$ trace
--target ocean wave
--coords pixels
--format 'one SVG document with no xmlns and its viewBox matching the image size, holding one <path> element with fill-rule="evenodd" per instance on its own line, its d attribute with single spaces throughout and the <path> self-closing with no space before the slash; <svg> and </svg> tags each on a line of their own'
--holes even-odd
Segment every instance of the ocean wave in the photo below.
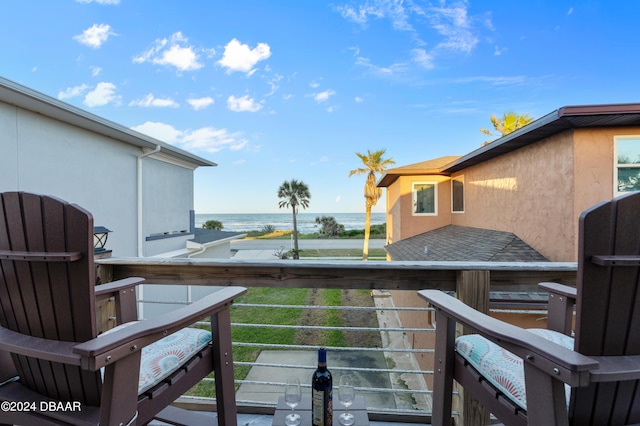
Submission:
<svg viewBox="0 0 640 426">
<path fill-rule="evenodd" d="M 200 229 L 207 220 L 216 220 L 222 222 L 223 226 L 223 230 L 231 232 L 241 232 L 258 231 L 268 225 L 272 226 L 277 230 L 289 230 L 293 229 L 293 219 L 292 214 L 280 213 L 269 214 L 265 213 L 263 214 L 195 214 L 195 226 Z M 345 227 L 345 230 L 364 229 L 365 221 L 365 213 L 327 213 L 323 214 L 299 213 L 297 216 L 297 223 L 298 231 L 302 233 L 313 233 L 318 231 L 319 227 L 315 221 L 316 217 L 327 216 L 331 216 L 335 218 L 337 222 Z M 371 224 L 374 225 L 386 223 L 386 213 L 371 213 Z"/>
</svg>

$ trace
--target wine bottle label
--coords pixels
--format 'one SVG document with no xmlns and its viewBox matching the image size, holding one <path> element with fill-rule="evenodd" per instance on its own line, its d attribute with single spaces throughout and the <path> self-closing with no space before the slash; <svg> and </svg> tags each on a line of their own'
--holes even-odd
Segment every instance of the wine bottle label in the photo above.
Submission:
<svg viewBox="0 0 640 426">
<path fill-rule="evenodd" d="M 325 404 L 324 400 L 325 392 L 317 391 L 314 390 L 312 393 L 312 417 L 313 425 L 318 426 L 325 426 L 324 421 L 324 408 Z"/>
</svg>

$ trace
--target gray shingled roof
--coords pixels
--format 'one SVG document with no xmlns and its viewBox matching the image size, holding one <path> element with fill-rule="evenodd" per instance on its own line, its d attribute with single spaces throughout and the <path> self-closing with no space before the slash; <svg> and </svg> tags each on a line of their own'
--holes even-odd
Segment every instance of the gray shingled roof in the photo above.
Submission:
<svg viewBox="0 0 640 426">
<path fill-rule="evenodd" d="M 454 225 L 449 225 L 384 246 L 386 250 L 393 260 L 404 261 L 498 261 L 507 262 L 511 261 L 530 262 L 549 261 L 545 257 L 512 233 L 508 232 Z"/>
<path fill-rule="evenodd" d="M 190 240 L 196 243 L 201 244 L 206 244 L 211 242 L 225 239 L 230 238 L 236 236 L 243 235 L 243 233 L 222 231 L 205 229 L 201 228 L 195 228 L 193 234 L 194 234 L 194 238 Z"/>
</svg>

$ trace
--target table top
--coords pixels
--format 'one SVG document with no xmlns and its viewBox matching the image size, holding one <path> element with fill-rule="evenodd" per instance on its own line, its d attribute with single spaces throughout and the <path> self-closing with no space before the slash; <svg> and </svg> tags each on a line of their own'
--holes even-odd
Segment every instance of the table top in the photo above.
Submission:
<svg viewBox="0 0 640 426">
<path fill-rule="evenodd" d="M 354 415 L 355 421 L 354 426 L 366 426 L 370 425 L 363 396 L 357 394 L 354 402 L 349 408 L 349 412 Z M 311 397 L 307 395 L 303 396 L 299 405 L 295 408 L 295 412 L 301 415 L 301 421 L 300 426 L 307 426 L 312 424 L 311 419 Z M 284 400 L 284 396 L 279 396 L 278 403 L 273 418 L 273 426 L 285 426 L 285 416 L 291 412 L 291 408 L 287 406 Z M 334 398 L 333 405 L 333 426 L 341 426 L 339 422 L 338 418 L 341 413 L 345 412 L 344 408 L 336 398 Z"/>
</svg>

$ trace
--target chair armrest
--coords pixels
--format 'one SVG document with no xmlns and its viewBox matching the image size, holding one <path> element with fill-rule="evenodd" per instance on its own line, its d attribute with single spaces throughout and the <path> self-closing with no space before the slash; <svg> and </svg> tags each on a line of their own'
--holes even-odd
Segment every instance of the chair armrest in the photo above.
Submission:
<svg viewBox="0 0 640 426">
<path fill-rule="evenodd" d="M 91 370 L 97 369 L 124 357 L 128 356 L 131 352 L 136 351 L 179 330 L 191 325 L 197 321 L 208 315 L 212 315 L 225 309 L 229 309 L 234 299 L 246 293 L 246 287 L 226 287 L 198 301 L 163 315 L 136 323 L 83 343 L 77 344 L 72 351 L 82 357 L 82 367 Z"/>
<path fill-rule="evenodd" d="M 472 328 L 484 337 L 503 347 L 522 358 L 524 363 L 529 363 L 547 374 L 572 386 L 585 386 L 589 384 L 591 370 L 598 368 L 598 362 L 577 352 L 568 349 L 518 327 L 501 321 L 479 312 L 455 298 L 437 290 L 423 290 L 418 292 L 420 296 L 436 308 L 437 314 L 441 314 L 459 323 Z M 441 319 L 446 321 L 446 317 Z"/>
<path fill-rule="evenodd" d="M 125 323 L 137 320 L 138 316 L 136 304 L 136 296 L 135 287 L 140 283 L 144 282 L 144 278 L 135 277 L 131 277 L 107 283 L 96 286 L 95 291 L 95 295 L 96 301 L 101 301 L 111 297 L 115 299 L 116 316 L 117 324 Z"/>
<path fill-rule="evenodd" d="M 640 379 L 640 355 L 633 355 L 629 356 L 593 356 L 592 358 L 600 363 L 600 368 L 592 372 L 592 382 L 606 382 L 615 381 L 636 380 Z"/>
<path fill-rule="evenodd" d="M 551 282 L 542 282 L 537 285 L 551 293 L 561 295 L 575 300 L 577 297 L 577 288 L 562 284 Z"/>
<path fill-rule="evenodd" d="M 110 297 L 114 296 L 115 293 L 128 290 L 135 289 L 136 286 L 141 283 L 146 279 L 138 277 L 131 277 L 103 284 L 97 285 L 95 288 L 95 292 L 96 300 L 101 300 Z"/>
<path fill-rule="evenodd" d="M 0 350 L 4 350 L 13 353 L 37 358 L 49 361 L 58 362 L 75 365 L 80 365 L 81 357 L 77 354 L 73 353 L 73 349 L 77 342 L 68 342 L 35 337 L 16 332 L 0 326 Z"/>
<path fill-rule="evenodd" d="M 549 282 L 542 282 L 537 285 L 549 292 L 547 328 L 551 330 L 557 331 L 569 336 L 572 336 L 574 306 L 577 298 L 577 289 L 566 285 Z"/>
</svg>

